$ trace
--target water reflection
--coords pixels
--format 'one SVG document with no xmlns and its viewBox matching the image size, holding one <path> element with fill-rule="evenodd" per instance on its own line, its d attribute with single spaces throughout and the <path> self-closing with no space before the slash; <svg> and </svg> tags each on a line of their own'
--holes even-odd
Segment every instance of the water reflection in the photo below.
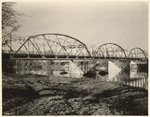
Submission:
<svg viewBox="0 0 150 117">
<path fill-rule="evenodd" d="M 142 87 L 146 89 L 148 89 L 148 73 L 146 72 L 141 72 L 135 69 L 134 70 L 130 70 L 130 72 L 121 72 L 117 73 L 119 72 L 114 70 L 113 71 L 109 71 L 109 74 L 108 74 L 104 76 L 99 75 L 101 74 L 96 74 L 96 78 L 98 78 L 102 81 L 107 81 L 105 82 L 110 81 L 112 81 L 121 82 L 127 85 L 133 86 L 136 87 Z"/>
<path fill-rule="evenodd" d="M 148 76 L 147 72 L 141 72 L 136 69 L 131 69 L 130 72 L 130 78 L 141 78 L 148 77 Z"/>
</svg>

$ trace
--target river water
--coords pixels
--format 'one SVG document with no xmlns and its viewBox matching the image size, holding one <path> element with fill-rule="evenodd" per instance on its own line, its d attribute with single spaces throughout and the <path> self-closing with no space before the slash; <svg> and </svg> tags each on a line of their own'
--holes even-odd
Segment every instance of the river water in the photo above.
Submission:
<svg viewBox="0 0 150 117">
<path fill-rule="evenodd" d="M 110 71 L 112 72 L 108 74 L 103 76 L 99 74 L 96 74 L 96 78 L 102 79 L 100 80 L 102 81 L 109 82 L 111 81 L 116 82 L 120 82 L 124 84 L 136 87 L 142 87 L 146 89 L 148 89 L 148 72 L 140 71 L 137 70 L 137 69 L 133 69 L 127 72 L 120 72 L 118 74 L 118 71 L 112 70 L 114 71 Z"/>
<path fill-rule="evenodd" d="M 136 87 L 142 87 L 146 89 L 148 89 L 148 74 L 147 70 L 140 71 L 137 69 L 133 68 L 131 69 L 127 72 L 123 72 L 119 70 L 113 68 L 115 67 L 114 65 L 112 69 L 108 69 L 108 73 L 105 74 L 104 72 L 103 74 L 97 73 L 101 70 L 97 70 L 96 73 L 96 78 L 98 78 L 103 82 L 120 82 L 125 84 L 128 85 Z M 81 70 L 79 70 L 83 68 L 80 68 L 72 62 L 70 64 L 65 62 L 62 66 L 56 64 L 56 68 L 57 66 L 58 68 L 52 71 L 52 74 L 57 77 L 75 78 L 81 78 L 85 77 Z M 42 66 L 38 67 L 36 67 L 29 72 L 32 74 L 47 75 L 47 71 L 44 69 L 38 69 L 40 68 L 42 68 Z M 93 78 L 93 76 L 89 77 L 87 78 Z M 94 77 L 95 79 L 95 74 Z M 54 66 L 53 67 L 54 69 Z"/>
<path fill-rule="evenodd" d="M 135 87 L 142 87 L 146 89 L 148 89 L 148 72 L 141 71 L 135 70 L 137 69 L 133 69 L 127 72 L 121 72 L 117 73 L 119 72 L 114 70 L 110 71 L 108 72 L 110 73 L 103 75 L 98 74 L 100 73 L 96 73 L 96 76 L 94 78 L 96 77 L 97 78 L 101 81 L 104 82 L 118 82 L 128 85 Z M 53 72 L 53 75 L 57 77 L 64 77 L 69 78 L 70 76 L 70 74 L 60 74 L 61 71 L 57 71 Z M 42 71 L 41 70 L 37 71 L 29 71 L 33 74 L 37 74 L 44 75 L 46 74 L 46 71 Z M 79 78 L 85 77 L 82 75 Z M 93 76 L 89 77 L 87 78 L 93 78 Z"/>
</svg>

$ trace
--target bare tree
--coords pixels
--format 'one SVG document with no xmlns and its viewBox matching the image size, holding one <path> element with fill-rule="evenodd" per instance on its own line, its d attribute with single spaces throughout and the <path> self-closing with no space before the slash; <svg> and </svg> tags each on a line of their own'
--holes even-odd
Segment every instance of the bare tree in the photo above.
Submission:
<svg viewBox="0 0 150 117">
<path fill-rule="evenodd" d="M 20 16 L 24 15 L 20 13 L 19 13 L 13 9 L 13 6 L 17 3 L 11 2 L 3 2 L 2 5 L 2 45 L 8 45 L 8 44 L 12 39 L 11 37 L 13 36 L 14 32 L 16 32 L 19 28 L 21 25 L 19 23 Z"/>
</svg>

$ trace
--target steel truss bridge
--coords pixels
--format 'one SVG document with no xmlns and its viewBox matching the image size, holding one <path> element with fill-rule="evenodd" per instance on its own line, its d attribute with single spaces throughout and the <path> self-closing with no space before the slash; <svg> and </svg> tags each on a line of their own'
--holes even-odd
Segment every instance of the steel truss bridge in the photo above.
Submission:
<svg viewBox="0 0 150 117">
<path fill-rule="evenodd" d="M 120 59 L 131 60 L 148 61 L 148 56 L 146 52 L 140 48 L 136 47 L 130 50 L 131 51 L 126 50 L 119 45 L 114 43 L 106 43 L 101 45 L 97 47 L 95 46 L 91 47 L 87 47 L 87 45 L 77 39 L 67 35 L 54 33 L 49 33 L 45 34 L 41 34 L 23 38 L 18 38 L 12 41 L 10 46 L 8 46 L 12 52 L 13 54 L 12 59 Z"/>
</svg>

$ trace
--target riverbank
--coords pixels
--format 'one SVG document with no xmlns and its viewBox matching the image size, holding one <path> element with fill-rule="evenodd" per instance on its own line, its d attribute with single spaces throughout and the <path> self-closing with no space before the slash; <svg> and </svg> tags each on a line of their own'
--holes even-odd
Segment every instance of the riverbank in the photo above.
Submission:
<svg viewBox="0 0 150 117">
<path fill-rule="evenodd" d="M 75 78 L 56 78 L 52 76 L 50 77 L 46 76 L 32 75 L 23 75 L 7 74 L 3 74 L 2 85 L 3 101 L 2 105 L 3 107 L 3 115 L 148 115 L 148 91 L 142 88 L 131 87 L 118 82 L 102 82 L 98 79 L 83 78 L 79 79 Z"/>
</svg>

